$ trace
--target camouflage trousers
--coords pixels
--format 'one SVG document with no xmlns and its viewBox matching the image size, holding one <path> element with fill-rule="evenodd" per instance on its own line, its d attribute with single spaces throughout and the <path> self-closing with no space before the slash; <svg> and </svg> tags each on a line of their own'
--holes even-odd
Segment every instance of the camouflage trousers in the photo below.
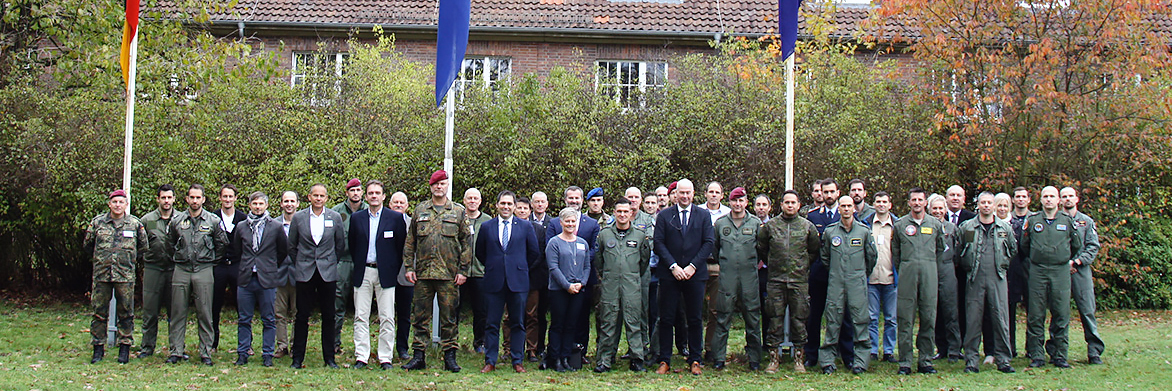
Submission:
<svg viewBox="0 0 1172 391">
<path fill-rule="evenodd" d="M 107 338 L 107 329 L 109 313 L 109 303 L 112 296 L 116 299 L 116 308 L 117 326 L 116 341 L 117 345 L 133 345 L 133 329 L 134 319 L 133 308 L 134 282 L 105 282 L 93 281 L 91 296 L 91 303 L 94 309 L 93 319 L 90 327 L 92 339 L 92 345 L 105 345 Z"/>
<path fill-rule="evenodd" d="M 412 345 L 413 350 L 421 351 L 425 350 L 431 340 L 430 330 L 432 314 L 432 301 L 434 297 L 438 301 L 441 347 L 443 351 L 458 348 L 457 340 L 458 330 L 456 312 L 459 305 L 459 288 L 452 280 L 418 280 L 415 286 L 415 292 L 412 305 L 412 327 L 415 335 Z"/>
<path fill-rule="evenodd" d="M 802 347 L 807 341 L 806 322 L 810 312 L 809 283 L 792 283 L 769 281 L 767 283 L 766 315 L 770 320 L 770 329 L 765 338 L 765 346 L 768 351 L 779 346 L 784 341 L 784 329 L 786 322 L 784 318 L 787 308 L 789 309 L 791 333 L 790 339 L 795 347 Z"/>
</svg>

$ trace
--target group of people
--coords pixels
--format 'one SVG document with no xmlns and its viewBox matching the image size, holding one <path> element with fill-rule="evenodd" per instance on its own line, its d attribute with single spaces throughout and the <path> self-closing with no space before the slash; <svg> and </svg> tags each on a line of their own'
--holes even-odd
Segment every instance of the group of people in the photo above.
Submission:
<svg viewBox="0 0 1172 391">
<path fill-rule="evenodd" d="M 857 375 L 878 359 L 899 364 L 898 374 L 934 373 L 933 359 L 965 360 L 965 372 L 979 372 L 982 358 L 1002 372 L 1014 372 L 1016 307 L 1023 302 L 1027 309 L 1026 352 L 1032 366 L 1068 367 L 1067 336 L 1072 295 L 1084 324 L 1089 364 L 1100 364 L 1103 344 L 1096 327 L 1091 266 L 1099 246 L 1094 221 L 1079 211 L 1077 190 L 1043 187 L 1040 212 L 1030 212 L 1030 190 L 1017 187 L 1012 195 L 983 192 L 976 197 L 976 213 L 965 209 L 965 189 L 954 185 L 941 196 L 915 187 L 907 192 L 909 214 L 895 217 L 891 194 L 881 191 L 869 199 L 863 180 L 852 180 L 844 197 L 833 179 L 815 181 L 805 207 L 798 192 L 785 190 L 776 206 L 765 193 L 752 198 L 739 186 L 726 194 L 717 181 L 706 184 L 703 205 L 694 205 L 696 186 L 686 178 L 645 194 L 633 186 L 609 203 L 603 189 L 566 188 L 563 209 L 551 210 L 548 195 L 539 191 L 526 198 L 505 190 L 493 197 L 495 217 L 484 211 L 481 191 L 468 188 L 460 204 L 449 198 L 449 175 L 440 169 L 428 177 L 430 197 L 409 210 L 406 193 L 387 195 L 382 181 L 349 180 L 344 201 L 328 209 L 329 192 L 323 183 L 310 186 L 303 210 L 297 192 L 284 191 L 279 202 L 280 216 L 270 216 L 268 195 L 258 191 L 247 196 L 247 212 L 236 211 L 236 187 L 221 186 L 218 210 L 205 210 L 205 189 L 195 183 L 185 192 L 186 211 L 175 210 L 176 190 L 168 184 L 157 188 L 157 208 L 140 219 L 127 213 L 127 195 L 121 189 L 108 194 L 108 211 L 92 219 L 83 242 L 93 261 L 93 364 L 104 358 L 110 298 L 116 298 L 118 363 L 128 362 L 133 341 L 133 292 L 139 263 L 143 269 L 143 336 L 138 358 L 154 355 L 160 310 L 167 307 L 170 320 L 168 364 L 183 361 L 188 309 L 197 313 L 200 361 L 209 366 L 219 338 L 217 316 L 226 289 L 235 288 L 238 318 L 237 365 L 246 365 L 253 354 L 253 316 L 259 312 L 262 328 L 261 358 L 265 367 L 281 356 L 292 355 L 292 368 L 304 367 L 310 314 L 320 311 L 323 364 L 337 369 L 336 355 L 343 353 L 340 333 L 348 307 L 353 309 L 353 368 L 365 368 L 373 357 L 384 371 L 399 357 L 407 370 L 425 369 L 435 302 L 443 368 L 456 373 L 457 327 L 462 306 L 472 315 L 473 350 L 485 356 L 481 372 L 496 371 L 502 336 L 513 371 L 526 373 L 525 360 L 558 372 L 578 370 L 592 361 L 594 372 L 609 372 L 619 359 L 628 359 L 630 370 L 670 373 L 674 347 L 686 359 L 685 371 L 699 376 L 707 366 L 720 371 L 730 359 L 728 340 L 734 313 L 743 318 L 747 368 L 776 374 L 781 368 L 783 346 L 790 346 L 796 373 L 814 365 L 829 375 L 841 364 Z M 378 336 L 372 358 L 370 319 L 372 308 L 377 308 Z M 597 347 L 588 359 L 593 314 Z M 625 333 L 628 351 L 619 357 L 620 336 Z M 295 319 L 291 345 L 287 332 L 289 319 Z M 1047 310 L 1052 317 L 1045 340 Z"/>
</svg>

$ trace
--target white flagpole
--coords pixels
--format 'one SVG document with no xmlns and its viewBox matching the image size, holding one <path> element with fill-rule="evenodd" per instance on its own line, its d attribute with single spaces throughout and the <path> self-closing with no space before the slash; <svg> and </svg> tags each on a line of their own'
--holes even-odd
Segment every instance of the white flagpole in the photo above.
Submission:
<svg viewBox="0 0 1172 391">
<path fill-rule="evenodd" d="M 448 197 L 452 201 L 452 184 L 454 183 L 453 166 L 454 123 L 454 111 L 455 107 L 454 100 L 454 83 L 449 88 L 446 98 L 445 109 L 445 131 L 444 154 L 444 169 L 447 173 L 449 178 Z M 432 333 L 433 342 L 437 342 L 440 340 L 439 331 L 439 315 L 438 296 L 433 300 Z"/>
<path fill-rule="evenodd" d="M 796 50 L 795 53 L 790 55 L 786 61 L 786 163 L 786 190 L 794 190 L 793 181 L 794 152 L 793 148 L 794 128 L 794 91 L 795 87 L 794 74 L 794 59 L 796 55 Z"/>
<path fill-rule="evenodd" d="M 136 31 L 129 48 L 129 58 L 128 85 L 126 91 L 126 109 L 124 155 L 124 163 L 122 189 L 126 192 L 128 202 L 125 214 L 131 214 L 131 191 L 130 187 L 131 175 L 131 166 L 133 143 L 133 133 L 137 56 L 137 48 L 138 44 Z M 117 327 L 116 307 L 117 303 L 115 296 L 111 295 L 107 327 L 108 335 L 108 346 L 115 346 L 115 338 Z"/>
</svg>

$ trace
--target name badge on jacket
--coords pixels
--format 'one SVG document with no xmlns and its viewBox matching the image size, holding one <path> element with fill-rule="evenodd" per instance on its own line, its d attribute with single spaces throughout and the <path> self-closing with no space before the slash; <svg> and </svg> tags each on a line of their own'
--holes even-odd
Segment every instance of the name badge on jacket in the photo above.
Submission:
<svg viewBox="0 0 1172 391">
<path fill-rule="evenodd" d="M 586 250 L 586 245 L 581 243 L 577 243 L 576 246 L 578 250 Z"/>
<path fill-rule="evenodd" d="M 393 238 L 394 236 L 394 231 L 387 231 L 383 232 L 383 238 Z"/>
<path fill-rule="evenodd" d="M 135 231 L 131 230 L 125 230 L 123 231 L 122 232 L 122 236 L 127 238 L 131 238 L 134 237 L 135 233 Z"/>
<path fill-rule="evenodd" d="M 330 228 L 334 227 L 334 223 L 333 220 L 327 219 L 325 220 L 324 221 L 324 227 Z"/>
</svg>

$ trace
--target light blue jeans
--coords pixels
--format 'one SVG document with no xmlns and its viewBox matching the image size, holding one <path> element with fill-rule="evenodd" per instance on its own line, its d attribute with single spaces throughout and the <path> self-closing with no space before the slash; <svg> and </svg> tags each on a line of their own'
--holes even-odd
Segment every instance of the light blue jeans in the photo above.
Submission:
<svg viewBox="0 0 1172 391">
<path fill-rule="evenodd" d="M 882 312 L 884 323 L 882 347 L 884 354 L 893 355 L 896 335 L 897 283 L 887 285 L 877 284 L 869 284 L 869 299 L 871 354 L 878 354 L 879 340 L 879 324 L 880 312 Z"/>
</svg>

